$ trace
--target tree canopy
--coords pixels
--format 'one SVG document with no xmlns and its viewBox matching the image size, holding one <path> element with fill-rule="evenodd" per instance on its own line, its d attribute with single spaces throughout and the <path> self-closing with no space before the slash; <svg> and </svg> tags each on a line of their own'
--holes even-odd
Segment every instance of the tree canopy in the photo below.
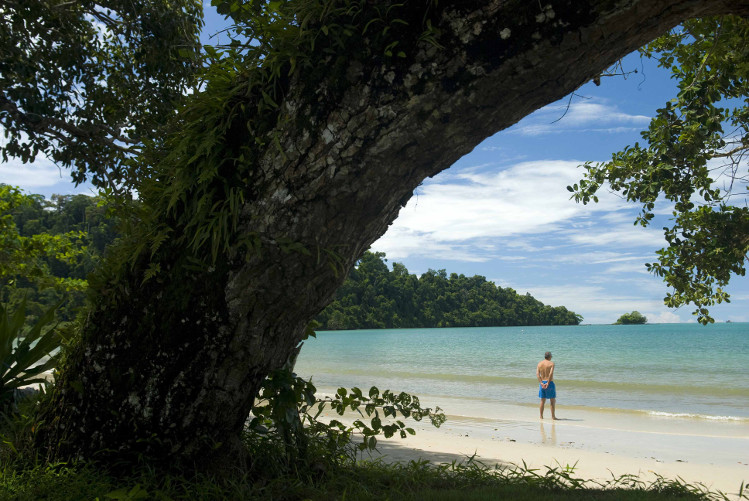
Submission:
<svg viewBox="0 0 749 501">
<path fill-rule="evenodd" d="M 114 188 L 125 184 L 131 187 L 139 175 L 134 156 L 140 152 L 145 142 L 157 140 L 156 130 L 162 127 L 193 82 L 200 63 L 198 35 L 202 24 L 203 5 L 200 0 L 157 0 L 146 2 L 123 0 L 94 1 L 36 0 L 3 0 L 0 5 L 0 124 L 5 130 L 6 142 L 0 144 L 1 159 L 17 158 L 30 163 L 42 154 L 61 166 L 71 168 L 76 183 L 89 178 L 96 186 Z"/>
<path fill-rule="evenodd" d="M 620 316 L 615 323 L 616 324 L 630 325 L 631 324 L 643 324 L 647 323 L 647 318 L 638 311 L 633 311 L 630 313 L 626 313 Z"/>
<path fill-rule="evenodd" d="M 679 94 L 659 110 L 642 136 L 646 145 L 636 144 L 617 153 L 608 162 L 586 165 L 585 178 L 569 189 L 580 202 L 598 201 L 595 192 L 607 185 L 629 200 L 642 203 L 642 211 L 635 224 L 648 226 L 655 216 L 656 202 L 665 198 L 672 207 L 673 223 L 663 229 L 668 246 L 657 252 L 658 261 L 647 265 L 650 271 L 663 278 L 672 289 L 664 299 L 671 308 L 693 303 L 698 320 L 702 323 L 714 322 L 708 307 L 730 299 L 724 289 L 733 274 L 745 276 L 749 241 L 749 209 L 746 198 L 749 179 L 749 19 L 734 16 L 689 20 L 641 49 L 642 57 L 655 58 L 662 67 L 670 69 L 678 84 Z"/>
<path fill-rule="evenodd" d="M 35 226 L 40 224 L 38 219 L 29 221 L 36 209 L 41 209 L 43 198 L 25 195 L 16 188 L 0 184 L 0 250 L 2 258 L 0 260 L 0 283 L 3 287 L 15 284 L 16 280 L 21 279 L 42 287 L 57 286 L 75 288 L 79 285 L 76 280 L 55 275 L 50 268 L 50 260 L 54 260 L 62 265 L 74 264 L 79 256 L 84 252 L 82 241 L 84 233 L 74 230 L 50 232 L 37 231 Z M 44 215 L 37 212 L 36 217 Z"/>
<path fill-rule="evenodd" d="M 317 318 L 321 330 L 432 327 L 455 327 L 545 325 L 578 325 L 583 318 L 561 306 L 553 307 L 545 305 L 528 294 L 519 296 L 513 289 L 499 287 L 480 276 L 467 277 L 453 273 L 448 276 L 445 270 L 431 270 L 419 277 L 409 273 L 404 264 L 395 262 L 391 271 L 386 264 L 383 253 L 366 252 L 349 274 L 345 282 L 337 291 L 334 299 Z"/>
<path fill-rule="evenodd" d="M 14 307 L 25 301 L 30 317 L 36 317 L 65 298 L 61 307 L 56 310 L 59 320 L 73 320 L 77 309 L 83 305 L 87 286 L 87 277 L 104 255 L 105 248 L 118 237 L 117 220 L 111 216 L 103 198 L 83 195 L 54 195 L 49 201 L 41 195 L 30 195 L 8 185 L 0 185 L 0 301 Z"/>
</svg>

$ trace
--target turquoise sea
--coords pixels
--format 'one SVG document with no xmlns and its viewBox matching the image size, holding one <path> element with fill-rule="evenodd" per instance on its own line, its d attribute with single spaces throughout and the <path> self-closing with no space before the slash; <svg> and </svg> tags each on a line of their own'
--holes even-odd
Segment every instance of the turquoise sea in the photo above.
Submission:
<svg viewBox="0 0 749 501">
<path fill-rule="evenodd" d="M 659 324 L 636 326 L 592 325 L 555 327 L 466 328 L 323 331 L 305 342 L 296 366 L 298 375 L 308 378 L 324 393 L 340 386 L 367 388 L 373 386 L 417 394 L 427 403 L 439 405 L 442 399 L 460 399 L 488 404 L 538 405 L 535 367 L 547 349 L 553 353 L 559 406 L 589 410 L 639 413 L 667 418 L 726 421 L 749 425 L 749 323 L 726 323 L 706 326 L 694 324 Z"/>
</svg>

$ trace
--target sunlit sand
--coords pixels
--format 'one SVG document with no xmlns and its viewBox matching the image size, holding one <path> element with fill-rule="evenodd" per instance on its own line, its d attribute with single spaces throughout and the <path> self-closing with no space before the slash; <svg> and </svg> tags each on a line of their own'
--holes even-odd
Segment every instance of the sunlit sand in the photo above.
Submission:
<svg viewBox="0 0 749 501">
<path fill-rule="evenodd" d="M 746 421 L 706 419 L 657 415 L 640 412 L 618 412 L 603 409 L 567 408 L 558 402 L 557 421 L 539 419 L 537 405 L 506 405 L 447 398 L 439 402 L 449 420 L 438 430 L 426 422 L 409 424 L 418 432 L 404 440 L 399 438 L 378 438 L 378 452 L 370 456 L 388 461 L 408 461 L 421 458 L 438 463 L 464 460 L 472 456 L 488 465 L 524 465 L 528 468 L 561 467 L 574 467 L 575 477 L 604 481 L 626 474 L 636 474 L 644 481 L 655 480 L 656 474 L 671 479 L 680 478 L 689 483 L 700 483 L 713 490 L 720 490 L 728 494 L 737 494 L 742 482 L 749 482 L 749 425 Z"/>
</svg>

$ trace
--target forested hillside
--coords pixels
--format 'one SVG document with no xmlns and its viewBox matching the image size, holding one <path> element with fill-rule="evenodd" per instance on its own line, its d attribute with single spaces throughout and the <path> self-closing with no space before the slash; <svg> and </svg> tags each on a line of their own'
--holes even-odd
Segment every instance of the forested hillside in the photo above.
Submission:
<svg viewBox="0 0 749 501">
<path fill-rule="evenodd" d="M 86 278 L 104 253 L 106 247 L 117 238 L 116 221 L 108 216 L 102 198 L 83 195 L 53 195 L 50 200 L 39 194 L 27 195 L 10 186 L 0 184 L 0 204 L 3 208 L 3 227 L 0 237 L 3 249 L 3 271 L 0 275 L 0 301 L 14 306 L 25 298 L 32 321 L 43 310 L 64 298 L 64 302 L 58 310 L 57 315 L 59 320 L 72 320 L 78 307 L 82 305 L 85 297 Z"/>
<path fill-rule="evenodd" d="M 321 330 L 388 328 L 495 326 L 553 325 L 578 325 L 583 318 L 561 306 L 553 307 L 545 305 L 528 294 L 520 295 L 510 288 L 502 288 L 480 276 L 467 277 L 453 273 L 448 277 L 445 270 L 431 270 L 419 277 L 409 273 L 405 266 L 394 262 L 392 272 L 385 263 L 384 254 L 367 252 L 351 272 L 343 285 L 337 292 L 334 300 L 317 318 Z"/>
</svg>

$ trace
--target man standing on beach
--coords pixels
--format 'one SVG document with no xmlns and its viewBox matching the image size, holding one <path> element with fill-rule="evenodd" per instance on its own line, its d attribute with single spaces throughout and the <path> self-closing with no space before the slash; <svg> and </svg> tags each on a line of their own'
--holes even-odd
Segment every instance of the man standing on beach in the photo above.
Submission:
<svg viewBox="0 0 749 501">
<path fill-rule="evenodd" d="M 551 362 L 552 354 L 547 351 L 543 360 L 538 363 L 536 375 L 539 382 L 539 398 L 541 399 L 540 408 L 540 418 L 543 419 L 544 408 L 546 399 L 550 398 L 551 408 L 552 420 L 557 420 L 555 413 L 555 407 L 556 395 L 555 384 L 553 380 L 553 375 L 555 364 Z"/>
</svg>

